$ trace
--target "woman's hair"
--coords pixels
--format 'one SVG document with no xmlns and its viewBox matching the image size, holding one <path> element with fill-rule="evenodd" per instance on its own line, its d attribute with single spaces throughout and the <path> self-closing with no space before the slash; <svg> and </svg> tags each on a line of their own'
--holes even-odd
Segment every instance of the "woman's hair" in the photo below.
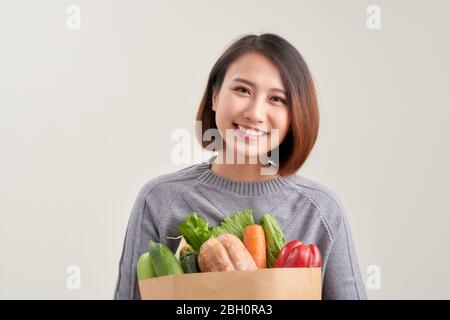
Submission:
<svg viewBox="0 0 450 320">
<path fill-rule="evenodd" d="M 246 35 L 231 44 L 215 63 L 209 75 L 208 81 L 195 120 L 201 121 L 202 131 L 196 130 L 197 139 L 204 149 L 211 143 L 202 139 L 204 132 L 211 128 L 217 129 L 215 118 L 215 113 L 212 109 L 212 103 L 213 89 L 220 90 L 228 67 L 243 54 L 250 52 L 254 52 L 262 54 L 274 63 L 279 69 L 287 94 L 287 103 L 291 117 L 291 124 L 286 136 L 278 147 L 279 151 L 278 175 L 287 176 L 293 174 L 303 165 L 312 149 L 317 138 L 319 125 L 319 113 L 316 93 L 311 74 L 303 58 L 296 48 L 286 40 L 275 34 L 266 33 L 259 35 Z"/>
</svg>

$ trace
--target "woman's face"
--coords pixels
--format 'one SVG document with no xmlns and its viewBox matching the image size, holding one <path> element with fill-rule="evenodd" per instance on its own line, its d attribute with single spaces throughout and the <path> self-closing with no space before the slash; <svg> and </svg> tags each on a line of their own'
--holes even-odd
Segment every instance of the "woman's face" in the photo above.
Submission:
<svg viewBox="0 0 450 320">
<path fill-rule="evenodd" d="M 244 54 L 228 67 L 220 91 L 213 94 L 213 109 L 216 113 L 215 118 L 220 133 L 224 139 L 228 149 L 245 156 L 245 158 L 266 154 L 278 146 L 284 139 L 289 129 L 291 121 L 286 92 L 279 70 L 268 58 L 261 54 L 252 52 Z M 245 128 L 252 128 L 256 131 L 245 131 Z"/>
</svg>

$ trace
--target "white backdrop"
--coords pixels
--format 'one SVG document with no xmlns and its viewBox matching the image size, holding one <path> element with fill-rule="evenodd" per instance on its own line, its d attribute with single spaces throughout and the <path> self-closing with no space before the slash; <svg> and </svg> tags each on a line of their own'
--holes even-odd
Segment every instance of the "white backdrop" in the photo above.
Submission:
<svg viewBox="0 0 450 320">
<path fill-rule="evenodd" d="M 195 115 L 211 66 L 228 44 L 244 34 L 270 32 L 279 34 L 297 47 L 309 65 L 318 89 L 321 117 L 319 138 L 311 156 L 299 173 L 332 189 L 340 196 L 348 214 L 363 274 L 373 264 L 381 271 L 381 288 L 367 290 L 371 299 L 450 298 L 449 218 L 450 208 L 449 96 L 450 74 L 449 1 L 364 0 L 328 1 L 166 1 L 108 1 L 104 0 L 38 1 L 3 0 L 0 5 L 0 253 L 0 298 L 112 299 L 126 225 L 138 191 L 149 179 L 188 166 L 171 163 L 171 132 L 182 127 L 193 132 Z M 72 265 L 80 267 L 80 288 L 67 287 L 67 268 Z"/>
</svg>

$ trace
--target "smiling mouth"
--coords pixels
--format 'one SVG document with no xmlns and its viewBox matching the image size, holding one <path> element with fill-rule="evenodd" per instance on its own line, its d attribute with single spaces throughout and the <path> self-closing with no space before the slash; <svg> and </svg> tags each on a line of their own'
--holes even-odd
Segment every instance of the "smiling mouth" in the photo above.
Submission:
<svg viewBox="0 0 450 320">
<path fill-rule="evenodd" d="M 269 132 L 264 131 L 260 130 L 251 129 L 249 128 L 236 123 L 233 123 L 233 125 L 236 131 L 237 131 L 243 135 L 246 136 L 253 138 L 258 138 L 264 136 L 269 135 Z"/>
</svg>

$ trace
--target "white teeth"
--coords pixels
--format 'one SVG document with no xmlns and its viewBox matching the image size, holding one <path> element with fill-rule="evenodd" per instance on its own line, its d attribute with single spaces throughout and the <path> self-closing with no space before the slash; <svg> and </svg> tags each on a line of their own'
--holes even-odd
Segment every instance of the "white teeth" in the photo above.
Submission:
<svg viewBox="0 0 450 320">
<path fill-rule="evenodd" d="M 265 134 L 266 133 L 262 131 L 258 131 L 251 129 L 246 128 L 242 126 L 238 125 L 239 130 L 243 132 L 248 135 L 255 136 L 261 136 Z"/>
</svg>

